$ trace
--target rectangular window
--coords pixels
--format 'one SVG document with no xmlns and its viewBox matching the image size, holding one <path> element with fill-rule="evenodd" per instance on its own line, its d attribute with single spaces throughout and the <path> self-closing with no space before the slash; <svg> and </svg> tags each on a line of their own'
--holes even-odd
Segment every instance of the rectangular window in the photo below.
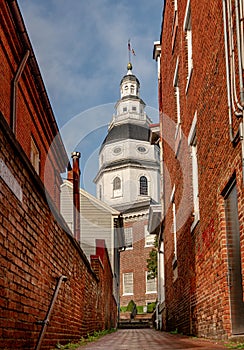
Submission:
<svg viewBox="0 0 244 350">
<path fill-rule="evenodd" d="M 173 52 L 175 44 L 176 37 L 178 25 L 178 11 L 177 0 L 174 0 L 174 13 L 173 17 L 172 34 L 172 52 Z"/>
<path fill-rule="evenodd" d="M 147 294 L 152 293 L 157 293 L 157 282 L 156 278 L 150 279 L 148 279 L 148 275 L 149 273 L 147 270 L 146 275 L 146 292 Z"/>
<path fill-rule="evenodd" d="M 176 66 L 174 76 L 173 83 L 175 94 L 176 115 L 176 123 L 175 142 L 175 153 L 177 157 L 177 153 L 178 154 L 182 136 L 181 129 L 181 118 L 180 103 L 180 99 L 179 80 L 178 70 L 179 64 L 179 58 L 177 58 Z"/>
<path fill-rule="evenodd" d="M 192 34 L 191 19 L 190 0 L 187 1 L 186 11 L 185 15 L 183 28 L 185 32 L 186 41 L 187 47 L 187 81 L 186 90 L 187 92 L 188 88 L 192 72 L 193 67 L 192 52 Z"/>
<path fill-rule="evenodd" d="M 145 242 L 145 247 L 153 247 L 155 242 L 155 239 L 156 235 L 152 234 L 150 234 L 148 230 L 148 226 L 146 225 L 144 226 Z"/>
<path fill-rule="evenodd" d="M 39 175 L 40 167 L 40 154 L 37 146 L 33 138 L 31 138 L 31 147 L 30 160 L 34 168 L 38 175 Z"/>
<path fill-rule="evenodd" d="M 173 242 L 173 247 L 174 247 L 172 264 L 174 272 L 174 280 L 177 279 L 178 275 L 177 260 L 177 229 L 176 214 L 175 195 L 175 184 L 174 186 L 171 194 L 170 201 L 172 205 L 172 224 Z"/>
<path fill-rule="evenodd" d="M 133 246 L 133 228 L 131 227 L 125 227 L 124 229 L 125 243 L 125 247 L 128 248 L 132 248 Z"/>
<path fill-rule="evenodd" d="M 133 272 L 128 272 L 130 273 L 123 273 L 123 295 L 133 295 Z"/>
<path fill-rule="evenodd" d="M 190 147 L 192 162 L 192 178 L 193 198 L 193 209 L 194 221 L 191 227 L 191 231 L 193 230 L 198 222 L 200 217 L 199 212 L 199 202 L 198 175 L 198 171 L 197 150 L 197 142 L 196 133 L 197 117 L 197 113 L 195 113 L 195 114 L 190 131 L 188 138 L 188 144 Z"/>
</svg>

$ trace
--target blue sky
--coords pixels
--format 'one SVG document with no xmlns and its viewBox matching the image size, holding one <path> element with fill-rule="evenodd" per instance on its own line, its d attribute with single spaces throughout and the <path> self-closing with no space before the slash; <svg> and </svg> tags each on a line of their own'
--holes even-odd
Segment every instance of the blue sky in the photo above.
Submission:
<svg viewBox="0 0 244 350">
<path fill-rule="evenodd" d="M 95 193 L 95 188 L 92 181 L 96 174 L 97 168 L 99 146 L 106 134 L 108 124 L 111 120 L 114 109 L 114 105 L 119 98 L 119 83 L 125 73 L 128 60 L 128 54 L 127 41 L 131 38 L 131 46 L 137 55 L 132 57 L 133 71 L 140 81 L 141 85 L 140 95 L 148 107 L 147 113 L 154 123 L 158 121 L 157 71 L 156 62 L 152 59 L 153 42 L 159 40 L 162 16 L 163 0 L 89 0 L 18 0 L 19 4 L 35 53 L 56 119 L 58 123 L 68 153 L 76 149 L 82 153 L 81 165 L 82 171 L 82 185 L 88 192 Z"/>
</svg>

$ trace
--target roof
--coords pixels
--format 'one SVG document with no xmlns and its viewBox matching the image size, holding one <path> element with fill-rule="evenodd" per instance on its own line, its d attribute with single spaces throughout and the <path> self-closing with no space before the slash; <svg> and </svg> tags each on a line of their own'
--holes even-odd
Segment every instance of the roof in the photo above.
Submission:
<svg viewBox="0 0 244 350">
<path fill-rule="evenodd" d="M 121 213 L 117 210 L 113 208 L 104 202 L 95 197 L 83 189 L 81 188 L 78 190 L 80 191 L 80 195 L 85 197 L 92 202 L 97 206 L 115 216 L 120 216 Z M 64 180 L 62 185 L 60 186 L 62 187 L 67 186 L 72 192 L 73 190 L 73 186 L 72 182 L 68 180 Z"/>
<path fill-rule="evenodd" d="M 127 139 L 131 139 L 149 142 L 150 138 L 150 129 L 147 127 L 129 123 L 125 123 L 127 124 L 121 124 L 113 127 L 108 133 L 105 139 L 104 140 L 100 150 L 101 151 L 106 144 L 108 144 L 113 143 L 113 142 Z"/>
</svg>

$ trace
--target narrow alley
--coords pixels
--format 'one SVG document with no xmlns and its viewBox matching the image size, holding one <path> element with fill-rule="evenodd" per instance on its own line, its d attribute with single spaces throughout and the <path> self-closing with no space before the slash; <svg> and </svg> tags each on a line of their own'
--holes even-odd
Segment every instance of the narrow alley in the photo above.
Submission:
<svg viewBox="0 0 244 350">
<path fill-rule="evenodd" d="M 226 349 L 226 347 L 219 342 L 217 344 L 213 341 L 206 340 L 178 335 L 157 331 L 153 329 L 121 329 L 114 333 L 109 334 L 99 339 L 99 340 L 86 345 L 79 348 L 76 350 L 83 350 L 87 349 L 92 350 L 139 350 L 162 350 L 173 349 L 182 350 L 187 349 L 189 350 L 194 349 L 209 350 Z"/>
</svg>

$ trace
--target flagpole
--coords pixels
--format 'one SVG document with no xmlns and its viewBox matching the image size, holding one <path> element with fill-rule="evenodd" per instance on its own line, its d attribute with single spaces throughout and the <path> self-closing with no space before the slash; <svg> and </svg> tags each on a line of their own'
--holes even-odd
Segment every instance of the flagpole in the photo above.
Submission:
<svg viewBox="0 0 244 350">
<path fill-rule="evenodd" d="M 129 61 L 131 64 L 131 50 L 130 43 L 130 39 L 128 39 L 128 55 Z"/>
</svg>

